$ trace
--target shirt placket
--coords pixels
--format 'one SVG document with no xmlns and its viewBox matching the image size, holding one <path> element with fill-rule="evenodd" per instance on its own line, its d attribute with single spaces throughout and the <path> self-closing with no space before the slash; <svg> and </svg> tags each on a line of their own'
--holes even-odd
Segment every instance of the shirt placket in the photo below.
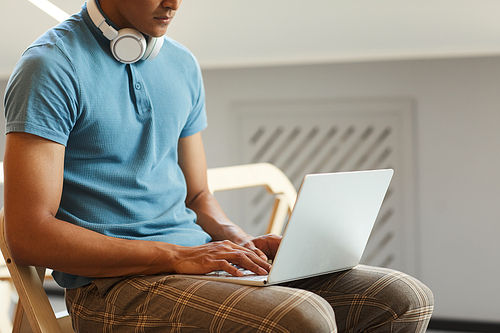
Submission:
<svg viewBox="0 0 500 333">
<path fill-rule="evenodd" d="M 130 79 L 130 88 L 137 113 L 142 116 L 151 114 L 152 110 L 152 106 L 151 99 L 148 93 L 140 72 L 137 69 L 135 65 L 129 63 L 129 67 Z"/>
</svg>

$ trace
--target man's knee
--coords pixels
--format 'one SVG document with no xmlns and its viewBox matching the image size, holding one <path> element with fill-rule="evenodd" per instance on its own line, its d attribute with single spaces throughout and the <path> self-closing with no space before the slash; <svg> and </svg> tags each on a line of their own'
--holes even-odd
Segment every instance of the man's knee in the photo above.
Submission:
<svg viewBox="0 0 500 333">
<path fill-rule="evenodd" d="M 338 320 L 338 330 L 343 331 L 354 331 L 373 330 L 376 326 L 379 332 L 390 327 L 393 332 L 424 332 L 432 314 L 434 302 L 432 293 L 429 288 L 416 279 L 408 275 L 394 270 L 360 265 L 353 269 L 337 275 L 322 285 L 323 296 L 331 302 Z"/>
<path fill-rule="evenodd" d="M 389 306 L 393 315 L 393 319 L 388 321 L 387 324 L 392 326 L 394 332 L 425 332 L 427 326 L 430 320 L 434 306 L 434 300 L 432 292 L 428 287 L 418 280 L 406 274 L 394 271 L 392 273 L 385 276 L 385 283 L 380 283 L 380 287 L 384 286 L 378 293 L 374 290 L 375 297 Z"/>
<path fill-rule="evenodd" d="M 430 320 L 434 306 L 434 299 L 432 291 L 428 287 L 418 280 L 408 275 L 403 275 L 399 283 L 401 285 L 400 290 L 397 294 L 399 301 L 407 305 L 403 313 L 398 313 L 398 318 L 394 323 L 401 323 L 404 327 L 404 323 L 412 323 L 415 328 L 415 332 L 424 332 Z"/>
<path fill-rule="evenodd" d="M 299 295 L 297 299 L 293 301 L 288 311 L 280 321 L 280 324 L 287 329 L 290 333 L 299 332 L 337 332 L 334 313 L 332 308 L 328 302 L 321 297 L 313 293 L 302 291 L 304 294 Z"/>
<path fill-rule="evenodd" d="M 393 308 L 397 308 L 400 314 L 402 310 L 405 314 L 409 312 L 413 313 L 417 312 L 424 316 L 428 315 L 429 319 L 433 309 L 434 303 L 434 299 L 432 291 L 428 287 L 418 280 L 405 274 L 402 273 L 394 282 L 390 289 L 389 293 L 393 295 L 392 304 Z"/>
</svg>

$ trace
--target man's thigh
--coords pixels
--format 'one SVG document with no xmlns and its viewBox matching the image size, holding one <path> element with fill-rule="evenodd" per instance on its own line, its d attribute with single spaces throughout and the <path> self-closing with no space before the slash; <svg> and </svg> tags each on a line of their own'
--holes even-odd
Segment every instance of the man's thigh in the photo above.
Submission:
<svg viewBox="0 0 500 333">
<path fill-rule="evenodd" d="M 300 289 L 274 286 L 268 287 L 253 287 L 224 283 L 182 278 L 171 275 L 108 279 L 97 279 L 90 285 L 72 290 L 67 290 L 66 298 L 68 307 L 76 332 L 109 332 L 113 331 L 128 332 L 310 332 L 336 332 L 334 315 L 331 307 L 324 299 L 313 293 Z"/>
<path fill-rule="evenodd" d="M 433 294 L 426 286 L 416 279 L 404 273 L 389 269 L 360 265 L 355 268 L 327 275 L 320 276 L 283 284 L 289 287 L 304 289 L 314 292 L 326 300 L 332 307 L 335 313 L 338 332 L 362 332 L 366 331 L 373 332 L 425 332 L 433 310 Z"/>
</svg>

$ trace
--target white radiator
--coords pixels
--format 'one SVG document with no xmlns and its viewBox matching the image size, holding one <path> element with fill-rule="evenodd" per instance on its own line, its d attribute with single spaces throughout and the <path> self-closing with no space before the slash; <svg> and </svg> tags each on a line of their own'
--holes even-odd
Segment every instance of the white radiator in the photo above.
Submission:
<svg viewBox="0 0 500 333">
<path fill-rule="evenodd" d="M 313 173 L 391 168 L 395 169 L 395 174 L 362 260 L 363 263 L 399 269 L 412 274 L 416 273 L 418 235 L 414 210 L 414 177 L 413 112 L 414 104 L 411 99 L 386 98 L 372 100 L 366 99 L 315 101 L 300 100 L 288 101 L 241 102 L 231 105 L 235 122 L 235 149 L 240 163 L 270 162 L 282 169 L 298 190 L 304 174 Z M 240 192 L 236 209 L 240 225 L 251 234 L 263 233 L 272 201 L 263 189 L 248 189 Z"/>
</svg>

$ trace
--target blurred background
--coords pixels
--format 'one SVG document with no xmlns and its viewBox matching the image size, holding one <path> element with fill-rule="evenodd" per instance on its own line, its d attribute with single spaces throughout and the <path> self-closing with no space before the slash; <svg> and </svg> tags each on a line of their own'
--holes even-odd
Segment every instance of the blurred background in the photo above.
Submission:
<svg viewBox="0 0 500 333">
<path fill-rule="evenodd" d="M 209 167 L 258 162 L 271 162 L 281 168 L 298 188 L 305 173 L 387 168 L 395 168 L 395 176 L 364 257 L 364 263 L 397 268 L 418 277 L 434 291 L 436 305 L 433 320 L 434 329 L 465 331 L 498 332 L 500 325 L 499 285 L 500 264 L 500 154 L 494 152 L 500 147 L 500 2 L 493 0 L 348 1 L 318 0 L 307 2 L 292 0 L 263 1 L 185 0 L 167 34 L 189 48 L 198 57 L 205 80 L 209 126 L 203 133 Z M 0 90 L 2 97 L 10 74 L 23 51 L 42 33 L 57 24 L 57 20 L 80 10 L 83 0 L 52 0 L 60 10 L 49 15 L 40 9 L 46 2 L 33 0 L 0 0 Z M 220 195 L 219 199 L 230 217 L 254 235 L 263 232 L 268 201 L 262 191 L 244 191 L 238 195 Z"/>
</svg>

